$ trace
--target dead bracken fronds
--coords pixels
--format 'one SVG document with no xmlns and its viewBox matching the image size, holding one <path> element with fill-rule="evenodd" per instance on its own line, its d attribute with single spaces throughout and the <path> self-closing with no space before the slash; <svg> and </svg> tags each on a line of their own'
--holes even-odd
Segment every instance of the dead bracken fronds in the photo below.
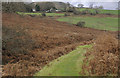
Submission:
<svg viewBox="0 0 120 78">
<path fill-rule="evenodd" d="M 95 43 L 92 48 L 92 50 L 87 50 L 89 51 L 85 54 L 86 58 L 84 59 L 84 63 L 82 68 L 83 68 L 84 71 L 83 72 L 84 74 L 88 74 L 85 71 L 85 70 L 88 71 L 89 75 L 102 76 L 114 76 L 118 75 L 118 74 L 120 71 L 117 71 L 120 69 L 118 69 L 120 61 L 119 58 L 118 47 L 119 49 L 118 44 L 118 40 L 115 38 L 110 34 L 105 34 L 98 36 L 98 37 L 95 42 Z M 88 65 L 85 64 L 89 63 L 88 64 Z"/>
</svg>

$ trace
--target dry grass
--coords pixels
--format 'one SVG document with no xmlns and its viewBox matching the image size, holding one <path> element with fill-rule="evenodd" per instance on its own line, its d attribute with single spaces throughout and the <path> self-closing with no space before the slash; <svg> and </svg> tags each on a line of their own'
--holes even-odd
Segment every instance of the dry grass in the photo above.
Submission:
<svg viewBox="0 0 120 78">
<path fill-rule="evenodd" d="M 85 54 L 86 58 L 84 59 L 83 70 L 83 74 L 88 74 L 94 76 L 92 75 L 99 76 L 117 76 L 120 71 L 117 71 L 120 69 L 118 69 L 120 61 L 119 58 L 118 48 L 119 50 L 118 44 L 118 40 L 115 38 L 110 34 L 103 34 L 99 36 L 97 37 L 99 38 L 97 38 L 93 47 L 92 50 L 87 50 L 89 51 Z M 89 72 L 86 72 L 87 71 Z"/>
<path fill-rule="evenodd" d="M 9 63 L 5 65 L 4 64 L 3 71 L 3 76 L 31 76 L 36 72 L 40 70 L 41 70 L 42 67 L 47 64 L 54 59 L 55 59 L 63 55 L 68 53 L 74 49 L 75 49 L 76 45 L 75 43 L 75 45 L 71 45 L 63 47 L 55 48 L 54 49 L 47 52 L 43 51 L 44 52 L 38 52 L 37 50 L 33 52 L 29 53 L 29 55 L 22 55 L 18 57 L 18 59 L 19 61 L 15 63 Z"/>
<path fill-rule="evenodd" d="M 2 54 L 2 58 L 5 65 L 3 67 L 3 76 L 9 76 L 7 75 L 14 76 L 30 76 L 34 74 L 34 73 L 42 68 L 47 64 L 53 60 L 61 56 L 70 52 L 75 49 L 76 46 L 81 45 L 89 44 L 91 43 L 90 41 L 94 39 L 97 35 L 102 33 L 103 31 L 87 28 L 82 28 L 72 25 L 74 26 L 70 26 L 70 25 L 66 23 L 62 23 L 48 18 L 44 18 L 25 16 L 22 17 L 18 15 L 14 14 L 7 13 L 3 13 L 2 23 L 3 25 L 3 29 L 2 33 L 3 35 Z"/>
</svg>

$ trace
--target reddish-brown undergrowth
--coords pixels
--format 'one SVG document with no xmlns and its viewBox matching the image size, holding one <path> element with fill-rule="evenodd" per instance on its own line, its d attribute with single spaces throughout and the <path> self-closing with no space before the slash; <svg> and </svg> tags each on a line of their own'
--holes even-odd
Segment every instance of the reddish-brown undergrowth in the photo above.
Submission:
<svg viewBox="0 0 120 78">
<path fill-rule="evenodd" d="M 119 49 L 120 47 L 118 47 L 118 41 L 115 37 L 110 34 L 102 34 L 99 36 L 98 37 L 93 45 L 92 49 L 88 50 L 89 51 L 85 54 L 86 58 L 84 60 L 83 69 L 83 73 L 86 74 L 100 76 L 106 76 L 110 75 L 114 76 L 118 75 L 119 71 L 120 72 L 118 68 L 119 66 L 120 61 L 119 58 Z"/>
<path fill-rule="evenodd" d="M 20 16 L 16 14 L 13 14 L 3 13 L 2 23 L 3 23 L 3 47 L 2 46 L 3 52 L 2 50 L 4 66 L 3 67 L 3 76 L 9 76 L 7 75 L 14 76 L 30 76 L 42 68 L 47 64 L 53 60 L 56 59 L 61 56 L 68 53 L 73 50 L 74 50 L 76 46 L 90 44 L 92 43 L 92 40 L 96 38 L 96 36 L 104 32 L 105 31 L 102 31 L 90 28 L 84 28 L 76 27 L 76 26 L 61 22 L 56 21 L 47 17 L 43 18 L 35 16 L 36 17 L 24 16 Z M 113 32 L 109 32 L 114 34 L 116 34 Z"/>
</svg>

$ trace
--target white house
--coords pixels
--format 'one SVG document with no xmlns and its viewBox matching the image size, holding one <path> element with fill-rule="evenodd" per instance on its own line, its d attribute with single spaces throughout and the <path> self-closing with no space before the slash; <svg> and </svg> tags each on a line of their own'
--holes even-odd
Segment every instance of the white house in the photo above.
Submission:
<svg viewBox="0 0 120 78">
<path fill-rule="evenodd" d="M 37 12 L 36 11 L 35 7 L 34 9 L 32 9 L 33 12 Z"/>
</svg>

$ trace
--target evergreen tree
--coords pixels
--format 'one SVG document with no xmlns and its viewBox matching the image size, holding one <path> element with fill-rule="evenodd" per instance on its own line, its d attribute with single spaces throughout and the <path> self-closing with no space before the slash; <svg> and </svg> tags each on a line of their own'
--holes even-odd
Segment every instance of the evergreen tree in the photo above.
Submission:
<svg viewBox="0 0 120 78">
<path fill-rule="evenodd" d="M 38 5 L 35 6 L 36 11 L 40 11 L 40 6 Z"/>
</svg>

